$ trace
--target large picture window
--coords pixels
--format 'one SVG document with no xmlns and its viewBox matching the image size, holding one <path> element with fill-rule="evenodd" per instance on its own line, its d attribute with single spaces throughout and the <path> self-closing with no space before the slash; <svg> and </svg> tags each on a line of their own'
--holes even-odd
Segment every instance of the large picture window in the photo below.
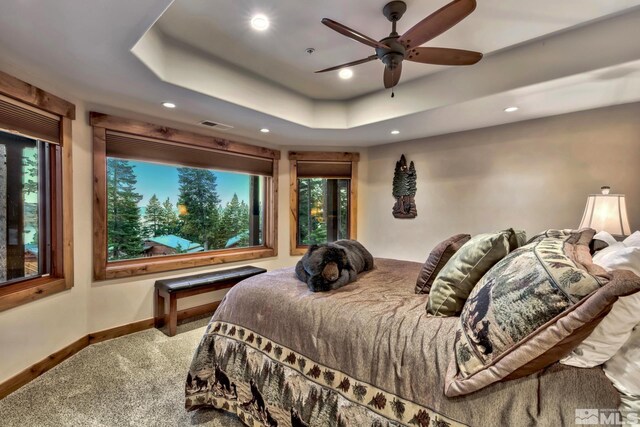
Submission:
<svg viewBox="0 0 640 427">
<path fill-rule="evenodd" d="M 259 247 L 263 244 L 264 178 L 260 176 L 158 163 L 137 161 L 107 157 L 107 243 L 108 261 L 180 254 L 191 254 L 233 248 Z"/>
<path fill-rule="evenodd" d="M 69 103 L 4 73 L 0 72 L 0 311 L 73 287 L 72 213 L 71 196 L 71 121 L 75 114 L 75 107 Z"/>
<path fill-rule="evenodd" d="M 357 161 L 360 156 L 356 153 L 304 152 L 291 152 L 289 155 L 291 171 L 291 255 L 301 255 L 309 245 L 336 241 L 340 239 L 356 238 Z"/>
<path fill-rule="evenodd" d="M 276 216 L 275 190 L 277 183 L 277 151 L 138 122 L 92 113 L 92 123 L 94 127 L 94 171 L 95 175 L 94 236 L 94 275 L 97 280 L 271 256 L 276 254 L 275 220 Z"/>
</svg>

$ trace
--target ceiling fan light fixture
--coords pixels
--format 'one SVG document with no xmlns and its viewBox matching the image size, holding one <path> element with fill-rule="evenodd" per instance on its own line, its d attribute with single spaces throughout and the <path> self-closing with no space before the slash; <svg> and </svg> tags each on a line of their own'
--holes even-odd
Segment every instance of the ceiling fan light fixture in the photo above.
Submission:
<svg viewBox="0 0 640 427">
<path fill-rule="evenodd" d="M 258 31 L 264 31 L 268 29 L 270 24 L 269 20 L 265 15 L 259 14 L 254 16 L 253 16 L 251 20 L 251 24 L 252 28 Z"/>
<path fill-rule="evenodd" d="M 504 109 L 505 112 L 510 113 L 515 112 L 519 110 L 519 108 L 515 106 L 509 106 Z"/>
<path fill-rule="evenodd" d="M 353 71 L 349 68 L 342 68 L 339 73 L 339 77 L 344 80 L 347 80 L 352 78 L 353 76 Z"/>
</svg>

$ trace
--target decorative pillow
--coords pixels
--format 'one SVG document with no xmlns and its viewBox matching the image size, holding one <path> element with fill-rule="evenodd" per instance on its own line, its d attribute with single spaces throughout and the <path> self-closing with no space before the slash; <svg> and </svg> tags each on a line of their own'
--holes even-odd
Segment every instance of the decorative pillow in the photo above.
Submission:
<svg viewBox="0 0 640 427">
<path fill-rule="evenodd" d="M 458 315 L 461 311 L 467 298 L 476 284 L 495 264 L 509 253 L 510 243 L 514 231 L 510 229 L 496 233 L 482 234 L 473 237 L 456 252 L 437 275 L 430 290 L 427 306 L 427 312 L 432 315 L 441 317 Z"/>
<path fill-rule="evenodd" d="M 578 230 L 566 229 L 561 230 L 557 229 L 551 229 L 541 232 L 530 239 L 527 244 L 533 243 L 549 237 L 567 239 L 567 243 L 575 244 L 588 245 L 594 237 L 595 230 L 588 228 Z"/>
<path fill-rule="evenodd" d="M 433 249 L 423 266 L 418 277 L 415 289 L 415 294 L 424 294 L 429 293 L 432 284 L 436 276 L 453 255 L 472 237 L 468 234 L 457 234 L 442 242 Z"/>
<path fill-rule="evenodd" d="M 563 238 L 548 237 L 532 243 L 512 253 L 494 267 L 476 286 L 464 307 L 454 342 L 455 357 L 447 373 L 445 395 L 449 397 L 464 395 L 481 389 L 497 381 L 514 379 L 531 374 L 561 359 L 589 335 L 619 297 L 629 295 L 640 290 L 640 278 L 629 271 L 614 271 L 611 275 L 602 268 L 592 263 L 588 245 L 569 243 L 579 237 L 571 233 Z"/>
<path fill-rule="evenodd" d="M 561 360 L 563 364 L 585 368 L 593 367 L 601 364 L 613 357 L 616 353 L 629 338 L 633 329 L 640 321 L 640 292 L 620 298 L 613 306 L 610 312 L 588 337 L 565 358 Z M 608 271 L 617 270 L 628 270 L 640 277 L 640 247 L 627 247 L 623 242 L 617 242 L 608 248 L 599 252 L 593 258 L 593 262 L 603 267 Z"/>
<path fill-rule="evenodd" d="M 526 232 L 523 230 L 514 230 L 514 232 L 510 237 L 509 244 L 510 242 L 510 252 L 523 246 L 526 245 L 527 241 Z"/>
</svg>

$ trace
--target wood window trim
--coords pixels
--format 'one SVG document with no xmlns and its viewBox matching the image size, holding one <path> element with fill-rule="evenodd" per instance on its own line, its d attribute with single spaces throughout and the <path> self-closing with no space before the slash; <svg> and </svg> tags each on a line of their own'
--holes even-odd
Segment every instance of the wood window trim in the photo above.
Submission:
<svg viewBox="0 0 640 427">
<path fill-rule="evenodd" d="M 359 153 L 343 152 L 305 152 L 291 151 L 288 155 L 290 162 L 290 255 L 295 256 L 303 255 L 307 250 L 307 246 L 302 246 L 298 244 L 298 238 L 297 234 L 298 226 L 297 222 L 298 210 L 298 161 L 337 162 L 351 162 L 351 172 L 349 214 L 349 239 L 357 239 L 357 218 L 358 164 L 360 157 Z"/>
<path fill-rule="evenodd" d="M 95 112 L 90 112 L 90 121 L 93 128 L 94 187 L 93 222 L 94 261 L 93 266 L 94 279 L 98 281 L 219 264 L 265 258 L 277 256 L 278 161 L 280 157 L 280 151 L 171 128 L 150 123 L 113 116 Z M 259 157 L 273 160 L 273 176 L 266 176 L 266 199 L 269 206 L 265 209 L 264 228 L 264 246 L 257 247 L 217 250 L 194 254 L 184 254 L 108 262 L 107 245 L 106 161 L 106 140 L 107 131 L 115 131 L 142 137 L 183 144 L 190 147 L 226 152 L 241 155 Z"/>
<path fill-rule="evenodd" d="M 52 192 L 55 198 L 55 208 L 52 215 L 52 227 L 55 234 L 52 250 L 55 259 L 58 264 L 50 276 L 33 278 L 0 287 L 0 312 L 46 297 L 53 294 L 71 289 L 74 284 L 73 259 L 73 207 L 72 186 L 73 182 L 72 157 L 72 121 L 75 117 L 75 105 L 65 100 L 21 80 L 0 71 L 0 94 L 41 111 L 58 116 L 60 120 L 60 154 L 55 169 L 57 176 L 53 183 Z"/>
<path fill-rule="evenodd" d="M 4 72 L 0 71 L 0 93 L 6 96 L 14 99 L 52 114 L 72 120 L 76 119 L 76 112 L 75 105 L 63 99 L 23 81 Z"/>
</svg>

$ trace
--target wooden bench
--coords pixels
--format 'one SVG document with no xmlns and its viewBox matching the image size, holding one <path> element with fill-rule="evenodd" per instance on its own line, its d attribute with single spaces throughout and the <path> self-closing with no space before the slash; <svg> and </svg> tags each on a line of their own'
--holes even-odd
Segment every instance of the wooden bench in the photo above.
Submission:
<svg viewBox="0 0 640 427">
<path fill-rule="evenodd" d="M 245 266 L 226 270 L 176 278 L 159 280 L 155 282 L 154 321 L 156 328 L 161 328 L 165 322 L 165 299 L 169 298 L 169 336 L 175 336 L 177 328 L 177 299 L 222 289 L 230 288 L 244 279 L 266 272 L 266 269 L 250 266 Z"/>
</svg>

